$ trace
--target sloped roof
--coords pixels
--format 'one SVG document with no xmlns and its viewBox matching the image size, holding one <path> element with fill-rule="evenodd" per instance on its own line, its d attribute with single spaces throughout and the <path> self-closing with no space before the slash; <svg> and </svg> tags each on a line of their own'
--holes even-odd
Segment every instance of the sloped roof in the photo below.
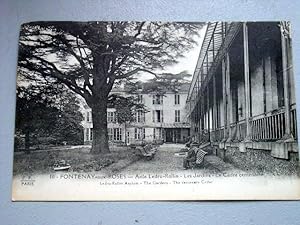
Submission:
<svg viewBox="0 0 300 225">
<path fill-rule="evenodd" d="M 190 85 L 189 81 L 184 83 L 177 83 L 175 88 L 170 86 L 170 87 L 163 85 L 162 85 L 159 87 L 158 88 L 159 89 L 164 92 L 171 93 L 179 92 L 182 93 L 187 93 L 189 89 Z M 151 86 L 154 84 L 150 82 L 143 82 L 136 86 L 137 90 L 135 91 L 142 93 L 152 93 L 157 91 L 151 91 Z M 125 86 L 123 91 L 125 92 L 131 90 L 129 89 L 133 87 Z M 156 89 L 158 87 L 156 85 L 155 87 Z M 155 84 L 158 85 L 160 84 Z"/>
</svg>

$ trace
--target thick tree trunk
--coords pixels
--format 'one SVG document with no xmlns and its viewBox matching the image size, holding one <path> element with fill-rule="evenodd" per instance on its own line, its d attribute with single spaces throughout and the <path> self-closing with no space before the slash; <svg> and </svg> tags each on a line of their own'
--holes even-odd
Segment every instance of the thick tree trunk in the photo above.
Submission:
<svg viewBox="0 0 300 225">
<path fill-rule="evenodd" d="M 108 153 L 110 152 L 108 143 L 107 122 L 107 99 L 105 98 L 101 98 L 94 102 L 91 107 L 92 109 L 93 133 L 92 147 L 91 152 L 94 154 L 103 154 Z"/>
</svg>

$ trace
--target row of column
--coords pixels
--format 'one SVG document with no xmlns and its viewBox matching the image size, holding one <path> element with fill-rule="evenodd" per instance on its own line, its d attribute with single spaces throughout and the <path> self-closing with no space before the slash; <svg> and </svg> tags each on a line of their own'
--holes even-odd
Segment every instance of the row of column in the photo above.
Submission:
<svg viewBox="0 0 300 225">
<path fill-rule="evenodd" d="M 290 39 L 282 30 L 281 34 L 282 54 L 283 84 L 284 86 L 284 95 L 285 117 L 285 130 L 284 141 L 293 141 L 294 139 L 291 133 L 290 99 L 289 92 L 289 76 L 290 76 L 288 68 L 291 66 L 291 60 L 288 56 L 290 55 Z M 232 102 L 230 90 L 230 56 L 228 50 L 222 61 L 222 86 L 223 110 L 224 114 L 223 118 L 224 130 L 224 137 L 222 142 L 227 142 L 231 141 L 232 136 L 230 126 L 230 121 L 232 121 Z M 248 27 L 247 23 L 243 23 L 242 27 L 243 35 L 244 68 L 245 110 L 245 120 L 246 134 L 244 142 L 251 142 L 251 119 L 250 82 L 249 57 L 249 50 Z M 216 121 L 217 115 L 216 82 L 215 73 L 212 78 L 212 90 L 213 94 L 212 99 L 213 107 L 212 118 L 210 112 L 210 99 L 209 84 L 206 88 L 206 96 L 207 122 L 208 134 L 210 134 L 210 121 L 212 120 L 212 125 L 215 130 L 217 127 L 217 123 Z M 200 98 L 200 100 L 201 108 L 205 106 Z M 201 120 L 202 116 L 200 116 L 199 126 L 201 131 Z"/>
</svg>

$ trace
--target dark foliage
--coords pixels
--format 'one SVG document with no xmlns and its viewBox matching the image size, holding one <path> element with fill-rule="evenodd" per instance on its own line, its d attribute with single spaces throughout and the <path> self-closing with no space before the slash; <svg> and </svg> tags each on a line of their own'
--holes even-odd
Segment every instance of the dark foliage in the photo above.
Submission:
<svg viewBox="0 0 300 225">
<path fill-rule="evenodd" d="M 19 50 L 19 72 L 32 81 L 41 80 L 48 82 L 56 82 L 62 84 L 83 97 L 88 105 L 92 109 L 93 123 L 93 143 L 92 152 L 97 153 L 109 153 L 108 144 L 106 113 L 108 96 L 113 86 L 141 72 L 151 73 L 155 75 L 154 71 L 176 63 L 179 57 L 183 57 L 184 52 L 192 48 L 196 43 L 194 39 L 203 23 L 174 23 L 152 22 L 34 22 L 23 25 L 20 35 Z"/>
<path fill-rule="evenodd" d="M 78 100 L 76 98 L 72 93 L 65 93 L 54 88 L 52 90 L 48 85 L 42 89 L 40 85 L 38 88 L 31 85 L 27 87 L 19 87 L 17 90 L 16 115 L 16 137 L 15 149 L 24 148 L 29 152 L 30 147 L 46 145 L 53 144 L 51 145 L 63 144 L 63 142 L 71 144 L 81 144 L 83 135 L 82 132 L 82 128 L 80 124 L 83 118 L 79 110 Z"/>
</svg>

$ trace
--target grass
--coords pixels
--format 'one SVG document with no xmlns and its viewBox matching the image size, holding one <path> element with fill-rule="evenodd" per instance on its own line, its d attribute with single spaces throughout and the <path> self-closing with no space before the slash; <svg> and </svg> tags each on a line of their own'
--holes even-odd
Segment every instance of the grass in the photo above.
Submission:
<svg viewBox="0 0 300 225">
<path fill-rule="evenodd" d="M 111 166 L 113 171 L 117 171 L 125 167 L 138 160 L 139 160 L 139 157 L 135 155 L 133 150 L 125 147 L 113 147 L 110 153 L 102 155 L 95 155 L 90 153 L 90 148 L 86 147 L 83 147 L 78 149 L 72 149 L 68 150 L 64 149 L 55 151 L 46 151 L 32 152 L 29 154 L 15 154 L 14 159 L 13 171 L 14 175 L 28 173 L 46 173 L 53 172 L 53 165 L 59 161 L 63 160 L 67 163 L 71 165 L 70 172 L 90 172 L 99 171 L 106 167 Z"/>
</svg>

